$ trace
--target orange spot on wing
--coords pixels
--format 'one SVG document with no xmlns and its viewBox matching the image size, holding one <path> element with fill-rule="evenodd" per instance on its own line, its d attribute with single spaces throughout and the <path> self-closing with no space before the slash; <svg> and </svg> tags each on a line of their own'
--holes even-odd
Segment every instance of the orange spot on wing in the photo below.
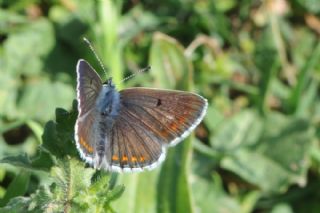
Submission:
<svg viewBox="0 0 320 213">
<path fill-rule="evenodd" d="M 136 157 L 132 157 L 131 160 L 132 162 L 136 162 L 137 160 L 137 158 Z"/>
<path fill-rule="evenodd" d="M 175 123 L 171 123 L 170 125 L 170 129 L 174 130 L 175 132 L 178 128 L 178 127 Z"/>
<path fill-rule="evenodd" d="M 181 117 L 178 119 L 179 123 L 185 123 L 186 119 L 185 117 Z"/>
<path fill-rule="evenodd" d="M 186 119 L 185 117 L 181 117 L 177 119 L 179 121 L 177 122 L 173 122 L 169 124 L 169 128 L 174 131 L 176 131 L 180 129 L 180 125 L 181 125 L 185 124 L 186 120 Z"/>
<path fill-rule="evenodd" d="M 112 158 L 113 161 L 118 161 L 119 159 L 119 157 L 115 155 L 113 155 Z"/>
<path fill-rule="evenodd" d="M 83 138 L 84 137 L 80 137 L 80 143 L 82 147 L 86 149 L 89 153 L 92 153 L 93 151 L 93 147 L 86 142 Z"/>
<path fill-rule="evenodd" d="M 128 157 L 127 156 L 123 156 L 121 159 L 122 162 L 124 162 L 128 161 Z"/>
<path fill-rule="evenodd" d="M 140 162 L 144 162 L 145 160 L 145 159 L 142 155 L 139 159 Z"/>
</svg>

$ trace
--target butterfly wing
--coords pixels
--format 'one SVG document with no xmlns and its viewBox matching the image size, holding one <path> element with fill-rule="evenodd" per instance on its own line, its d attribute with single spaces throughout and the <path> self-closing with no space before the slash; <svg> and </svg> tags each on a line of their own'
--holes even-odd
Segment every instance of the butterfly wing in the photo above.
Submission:
<svg viewBox="0 0 320 213">
<path fill-rule="evenodd" d="M 79 118 L 90 110 L 94 108 L 95 102 L 100 92 L 102 87 L 102 83 L 101 79 L 94 69 L 84 60 L 82 60 L 82 59 L 78 61 L 77 68 L 77 97 L 79 104 L 78 102 Z"/>
<path fill-rule="evenodd" d="M 144 126 L 138 125 L 135 120 L 130 117 L 125 111 L 120 110 L 120 114 L 115 123 L 112 129 L 110 137 L 110 141 L 109 145 L 106 150 L 107 154 L 106 153 L 107 160 L 109 163 L 109 169 L 113 171 L 123 171 L 128 172 L 141 171 L 145 168 L 152 169 L 157 166 L 159 161 L 163 161 L 165 157 L 165 150 L 161 143 L 149 132 L 149 130 L 144 128 Z"/>
<path fill-rule="evenodd" d="M 79 60 L 77 66 L 77 92 L 78 108 L 78 112 L 79 112 L 75 127 L 75 136 L 76 144 L 82 158 L 86 160 L 87 162 L 92 163 L 93 158 L 94 154 L 96 133 L 93 127 L 96 123 L 95 118 L 97 117 L 95 107 L 96 100 L 100 92 L 102 87 L 102 83 L 100 78 L 93 68 L 84 60 Z"/>
<path fill-rule="evenodd" d="M 206 113 L 207 105 L 207 100 L 198 95 L 193 93 L 180 91 L 168 90 L 162 90 L 146 88 L 131 88 L 120 91 L 121 106 L 119 114 L 112 131 L 108 156 L 112 170 L 126 170 L 130 171 L 130 168 L 146 169 L 152 169 L 165 158 L 165 147 L 174 145 L 181 141 L 190 134 L 193 129 L 200 123 Z"/>
</svg>

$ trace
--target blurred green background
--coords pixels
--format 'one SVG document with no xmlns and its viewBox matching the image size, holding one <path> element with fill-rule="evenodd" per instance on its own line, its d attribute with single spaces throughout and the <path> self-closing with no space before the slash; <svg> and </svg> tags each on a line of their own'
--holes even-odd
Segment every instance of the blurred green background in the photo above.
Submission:
<svg viewBox="0 0 320 213">
<path fill-rule="evenodd" d="M 204 212 L 233 213 L 266 212 L 279 213 L 302 212 L 320 212 L 320 101 L 319 97 L 320 67 L 320 0 L 242 0 L 164 0 L 160 1 L 62 0 L 0 0 L 0 164 L 0 212 L 62 212 L 94 212 Z M 169 150 L 165 163 L 154 171 L 137 174 L 111 175 L 105 172 L 95 172 L 80 162 L 73 139 L 73 127 L 77 113 L 75 105 L 76 63 L 79 58 L 84 58 L 92 64 L 103 79 L 112 76 L 118 89 L 134 86 L 141 86 L 187 90 L 193 91 L 208 99 L 209 107 L 205 119 L 190 138 Z M 108 76 L 104 74 L 94 55 L 83 41 L 86 36 L 92 43 L 106 68 Z M 125 82 L 121 80 L 148 65 L 152 69 Z"/>
</svg>

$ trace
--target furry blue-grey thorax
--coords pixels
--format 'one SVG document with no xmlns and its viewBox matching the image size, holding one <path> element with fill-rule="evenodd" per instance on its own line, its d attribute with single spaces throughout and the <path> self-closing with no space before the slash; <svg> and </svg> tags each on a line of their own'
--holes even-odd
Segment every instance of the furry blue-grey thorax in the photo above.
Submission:
<svg viewBox="0 0 320 213">
<path fill-rule="evenodd" d="M 97 99 L 96 104 L 97 109 L 101 116 L 106 117 L 113 119 L 118 115 L 120 106 L 120 95 L 118 91 L 116 90 L 111 78 L 109 78 L 103 85 L 102 90 L 101 90 Z"/>
</svg>

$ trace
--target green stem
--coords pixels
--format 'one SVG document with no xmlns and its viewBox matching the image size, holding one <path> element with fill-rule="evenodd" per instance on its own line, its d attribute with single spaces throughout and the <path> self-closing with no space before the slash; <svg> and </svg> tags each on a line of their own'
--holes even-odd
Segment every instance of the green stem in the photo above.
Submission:
<svg viewBox="0 0 320 213">
<path fill-rule="evenodd" d="M 115 2 L 110 0 L 100 0 L 98 5 L 99 9 L 98 11 L 99 15 L 99 26 L 101 29 L 101 40 L 100 40 L 102 51 L 103 60 L 107 63 L 110 71 L 110 75 L 113 79 L 118 88 L 121 89 L 122 85 L 121 86 L 121 81 L 123 77 L 123 68 L 121 58 L 122 52 L 122 48 L 120 40 L 119 42 L 118 31 L 120 13 L 122 5 L 120 4 L 122 1 Z M 118 5 L 115 4 L 118 3 Z"/>
<path fill-rule="evenodd" d="M 294 114 L 296 114 L 298 110 L 302 96 L 302 94 L 306 86 L 310 76 L 311 70 L 312 72 L 314 68 L 320 59 L 320 42 L 318 42 L 318 43 L 311 55 L 310 59 L 306 62 L 304 66 L 301 70 L 298 76 L 299 81 L 293 90 L 293 91 L 289 100 L 289 111 Z"/>
</svg>

